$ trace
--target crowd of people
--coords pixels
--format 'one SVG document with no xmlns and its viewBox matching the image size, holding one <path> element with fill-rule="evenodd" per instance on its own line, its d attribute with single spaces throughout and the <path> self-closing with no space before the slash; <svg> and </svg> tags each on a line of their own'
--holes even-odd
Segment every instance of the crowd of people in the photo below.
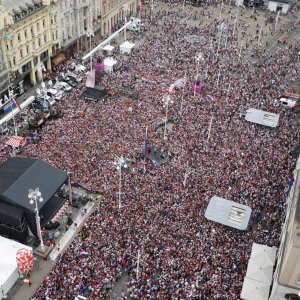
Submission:
<svg viewBox="0 0 300 300">
<path fill-rule="evenodd" d="M 122 66 L 118 71 L 108 74 L 101 80 L 111 96 L 104 102 L 84 102 L 82 98 L 83 86 L 68 94 L 57 104 L 64 117 L 48 123 L 42 130 L 42 140 L 37 144 L 27 144 L 21 155 L 42 159 L 59 168 L 71 173 L 72 180 L 91 190 L 101 192 L 103 197 L 72 243 L 61 256 L 32 299 L 73 299 L 79 294 L 98 300 L 113 297 L 120 299 L 224 299 L 239 299 L 253 242 L 271 246 L 278 246 L 285 209 L 286 194 L 295 164 L 294 149 L 299 142 L 298 107 L 291 109 L 275 105 L 274 101 L 287 91 L 291 91 L 291 85 L 300 72 L 293 59 L 294 47 L 280 47 L 273 55 L 257 47 L 253 53 L 259 32 L 251 33 L 241 19 L 224 34 L 220 34 L 221 22 L 217 18 L 206 27 L 200 15 L 196 20 L 189 20 L 176 8 L 158 6 L 152 16 L 147 17 L 142 38 L 131 56 L 115 54 Z M 244 231 L 233 230 L 205 219 L 204 214 L 210 199 L 215 195 L 252 207 L 253 211 L 248 229 Z M 273 129 L 248 122 L 240 116 L 250 107 L 280 114 L 279 126 Z M 171 95 L 173 102 L 168 108 L 168 119 L 176 121 L 176 127 L 165 136 L 155 129 L 164 122 L 165 110 L 162 99 L 168 92 L 170 85 L 180 78 L 186 78 L 186 84 Z M 174 154 L 171 160 L 161 165 L 155 165 L 148 159 L 144 165 L 143 155 L 146 126 L 149 144 Z M 138 162 L 136 172 L 122 172 L 121 209 L 118 204 L 119 173 L 113 163 L 122 156 Z M 123 276 L 129 277 L 122 293 L 114 295 L 114 285 Z M 249 48 L 241 48 L 236 36 L 243 34 Z M 194 93 L 192 88 L 196 81 L 202 85 L 201 94 Z M 200 51 L 203 58 L 197 66 L 194 59 Z M 196 34 L 200 39 L 191 42 L 188 37 Z M 135 97 L 128 95 L 124 86 L 129 87 Z M 236 19 L 228 17 L 228 25 Z"/>
</svg>

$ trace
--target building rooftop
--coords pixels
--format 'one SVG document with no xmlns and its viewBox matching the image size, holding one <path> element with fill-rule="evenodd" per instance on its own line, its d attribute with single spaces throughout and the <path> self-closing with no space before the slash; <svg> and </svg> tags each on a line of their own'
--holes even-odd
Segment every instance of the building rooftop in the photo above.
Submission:
<svg viewBox="0 0 300 300">
<path fill-rule="evenodd" d="M 19 16 L 22 18 L 39 8 L 43 5 L 42 0 L 3 0 L 3 5 L 8 11 L 10 15 L 15 16 Z"/>
</svg>

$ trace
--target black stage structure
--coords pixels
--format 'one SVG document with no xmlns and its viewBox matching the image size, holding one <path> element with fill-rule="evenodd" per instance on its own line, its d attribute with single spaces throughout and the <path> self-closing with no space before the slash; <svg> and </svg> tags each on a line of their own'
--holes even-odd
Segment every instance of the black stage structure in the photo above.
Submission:
<svg viewBox="0 0 300 300">
<path fill-rule="evenodd" d="M 37 230 L 35 218 L 35 205 L 30 205 L 28 195 L 30 189 L 35 189 L 38 187 L 42 195 L 43 202 L 38 202 L 38 207 L 41 220 L 42 229 L 53 217 L 56 213 L 63 205 L 66 200 L 57 196 L 56 193 L 68 179 L 69 175 L 65 172 L 60 170 L 41 160 L 25 158 L 9 158 L 5 163 L 0 166 L 0 234 L 24 243 L 28 235 L 28 227 L 37 238 Z"/>
</svg>

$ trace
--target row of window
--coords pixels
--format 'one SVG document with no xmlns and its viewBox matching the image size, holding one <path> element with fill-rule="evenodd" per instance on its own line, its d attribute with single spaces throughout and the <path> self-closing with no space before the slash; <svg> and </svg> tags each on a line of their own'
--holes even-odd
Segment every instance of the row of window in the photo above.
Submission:
<svg viewBox="0 0 300 300">
<path fill-rule="evenodd" d="M 31 48 L 30 50 L 30 45 L 27 44 L 26 46 L 20 49 L 19 50 L 20 57 L 22 58 L 29 54 L 31 49 L 31 51 L 32 51 L 41 47 L 46 43 L 47 43 L 47 35 L 44 35 L 43 40 L 43 42 L 41 38 L 40 37 L 37 41 L 33 41 L 31 44 Z M 13 57 L 13 59 L 9 61 L 10 67 L 14 67 L 16 64 L 16 57 Z M 58 37 L 58 33 L 56 30 L 56 34 L 52 33 L 52 40 L 56 40 Z"/>
<path fill-rule="evenodd" d="M 46 20 L 44 19 L 40 21 L 37 21 L 34 25 L 33 23 L 30 27 L 18 32 L 17 35 L 18 42 L 22 42 L 23 39 L 25 39 L 25 40 L 31 37 L 33 37 L 35 36 L 35 32 L 39 33 L 41 29 L 46 29 Z"/>
</svg>

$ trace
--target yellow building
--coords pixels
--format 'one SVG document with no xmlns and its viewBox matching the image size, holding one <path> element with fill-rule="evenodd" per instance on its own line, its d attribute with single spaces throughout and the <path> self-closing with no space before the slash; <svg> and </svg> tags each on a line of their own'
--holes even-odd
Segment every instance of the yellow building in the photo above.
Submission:
<svg viewBox="0 0 300 300">
<path fill-rule="evenodd" d="M 51 56 L 59 49 L 58 26 L 57 18 L 56 1 L 44 0 L 0 0 L 0 9 L 2 13 L 0 20 L 1 44 L 4 59 L 9 71 L 11 83 L 20 90 L 20 94 L 31 84 L 33 85 L 42 78 L 42 70 L 46 69 L 51 70 Z"/>
</svg>

